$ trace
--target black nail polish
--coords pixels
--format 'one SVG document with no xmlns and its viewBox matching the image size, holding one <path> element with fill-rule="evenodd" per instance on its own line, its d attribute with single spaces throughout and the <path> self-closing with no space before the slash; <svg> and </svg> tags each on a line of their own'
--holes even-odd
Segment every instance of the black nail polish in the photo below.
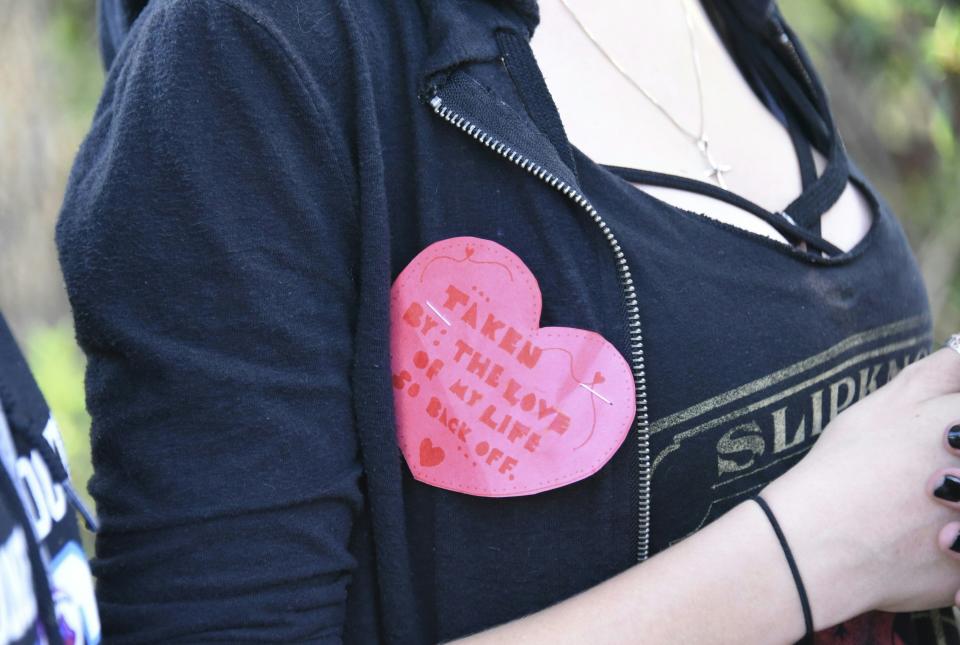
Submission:
<svg viewBox="0 0 960 645">
<path fill-rule="evenodd" d="M 960 425 L 953 425 L 948 431 L 947 436 L 948 442 L 951 447 L 955 449 L 960 449 Z"/>
<path fill-rule="evenodd" d="M 950 502 L 956 502 L 960 501 L 960 478 L 953 475 L 946 475 L 938 488 L 934 492 L 934 496 Z"/>
<path fill-rule="evenodd" d="M 956 552 L 960 552 L 960 534 L 958 534 L 950 548 L 954 551 Z"/>
</svg>

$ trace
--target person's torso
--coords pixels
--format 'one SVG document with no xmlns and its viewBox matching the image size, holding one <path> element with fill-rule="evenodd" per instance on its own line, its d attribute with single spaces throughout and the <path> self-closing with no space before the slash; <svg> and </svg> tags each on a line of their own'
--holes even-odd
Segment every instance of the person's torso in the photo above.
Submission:
<svg viewBox="0 0 960 645">
<path fill-rule="evenodd" d="M 459 235 L 491 239 L 516 252 L 535 274 L 544 298 L 541 325 L 582 328 L 599 332 L 630 359 L 635 351 L 620 259 L 606 232 L 609 227 L 623 253 L 636 290 L 642 334 L 648 427 L 650 480 L 645 487 L 642 428 L 637 425 L 601 471 L 579 482 L 539 494 L 512 498 L 484 498 L 439 489 L 415 480 L 404 467 L 404 494 L 413 580 L 427 632 L 444 639 L 494 625 L 542 608 L 605 579 L 637 562 L 638 544 L 648 541 L 651 556 L 708 523 L 796 463 L 835 416 L 929 351 L 931 324 L 924 286 L 899 223 L 855 169 L 875 220 L 869 233 L 851 252 L 826 262 L 771 240 L 648 200 L 634 187 L 575 152 L 577 190 L 571 191 L 523 139 L 533 126 L 504 66 L 495 61 L 466 66 L 451 75 L 446 95 L 441 85 L 436 115 L 448 121 L 448 133 L 416 114 L 424 105 L 413 105 L 415 131 L 398 135 L 416 148 L 409 167 L 387 166 L 386 186 L 400 189 L 389 200 L 394 248 L 394 277 L 427 244 Z M 924 643 L 930 623 L 944 628 L 940 614 L 923 624 L 907 616 L 871 615 L 837 628 L 842 632 Z M 498 102 L 506 103 L 509 116 L 490 112 Z"/>
<path fill-rule="evenodd" d="M 607 579 L 697 529 L 797 461 L 834 416 L 928 351 L 931 327 L 924 288 L 895 216 L 882 209 L 861 246 L 838 261 L 820 262 L 780 244 L 689 214 L 671 213 L 576 153 L 573 167 L 535 124 L 503 63 L 495 29 L 527 35 L 529 24 L 515 11 L 534 3 L 412 1 L 404 3 L 352 2 L 335 9 L 241 2 L 267 29 L 279 33 L 310 88 L 324 88 L 323 101 L 336 107 L 326 131 L 345 142 L 355 184 L 365 269 L 357 274 L 364 339 L 356 348 L 357 425 L 365 471 L 366 510 L 357 520 L 350 548 L 358 560 L 347 600 L 345 642 L 433 642 L 454 638 L 534 612 Z M 574 483 L 531 495 L 488 498 L 445 490 L 416 480 L 398 452 L 390 370 L 387 286 L 427 245 L 453 237 L 475 237 L 498 243 L 516 254 L 535 276 L 543 299 L 540 325 L 585 329 L 604 336 L 630 364 L 640 412 L 621 446 L 597 472 Z M 343 67 L 335 72 L 313 52 L 316 39 L 342 39 Z"/>
</svg>

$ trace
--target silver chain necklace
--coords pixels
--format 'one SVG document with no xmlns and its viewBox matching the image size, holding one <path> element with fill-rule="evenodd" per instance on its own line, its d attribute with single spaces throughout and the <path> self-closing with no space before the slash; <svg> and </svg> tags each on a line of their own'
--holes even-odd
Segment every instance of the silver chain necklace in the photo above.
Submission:
<svg viewBox="0 0 960 645">
<path fill-rule="evenodd" d="M 699 128 L 697 133 L 686 128 L 652 95 L 635 80 L 625 69 L 602 45 L 565 0 L 559 1 L 580 29 L 592 43 L 597 50 L 606 58 L 622 77 L 636 89 L 678 129 L 694 143 L 709 168 L 705 177 L 715 180 L 721 188 L 727 188 L 723 175 L 731 171 L 733 166 L 719 163 L 713 156 L 709 147 L 709 139 L 705 131 L 704 106 L 700 58 L 694 34 L 693 22 L 686 0 L 681 0 L 691 49 L 697 84 L 697 91 L 699 103 Z"/>
</svg>

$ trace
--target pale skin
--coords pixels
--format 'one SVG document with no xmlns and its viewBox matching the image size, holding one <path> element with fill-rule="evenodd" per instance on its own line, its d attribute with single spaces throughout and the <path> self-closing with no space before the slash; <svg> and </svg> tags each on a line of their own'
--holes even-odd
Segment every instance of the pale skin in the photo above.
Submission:
<svg viewBox="0 0 960 645">
<path fill-rule="evenodd" d="M 703 178 L 707 169 L 694 143 L 674 126 L 613 68 L 578 28 L 559 0 L 540 0 L 541 21 L 530 42 L 571 142 L 594 161 Z M 729 189 L 772 211 L 780 210 L 802 192 L 797 157 L 787 132 L 755 97 L 707 19 L 699 2 L 691 1 L 690 8 L 701 61 L 705 127 L 716 159 L 734 168 L 724 176 Z M 688 130 L 697 131 L 699 120 L 697 85 L 682 7 L 677 0 L 613 1 L 568 0 L 570 6 L 616 60 Z M 640 185 L 641 189 L 664 201 L 783 242 L 784 238 L 766 222 L 725 202 L 675 189 Z M 870 209 L 857 187 L 850 185 L 821 221 L 824 238 L 847 251 L 865 236 L 870 224 Z M 825 160 L 817 151 L 813 154 L 820 170 Z"/>
<path fill-rule="evenodd" d="M 812 449 L 795 467 L 768 485 L 762 492 L 780 521 L 808 591 L 816 630 L 826 628 L 871 610 L 906 611 L 960 604 L 960 555 L 949 548 L 960 533 L 960 505 L 937 500 L 931 492 L 948 472 L 960 476 L 960 453 L 947 445 L 945 430 L 960 423 L 960 353 L 943 348 L 903 370 L 897 377 L 835 418 Z M 804 635 L 804 626 L 797 591 L 774 531 L 758 506 L 748 500 L 688 538 L 612 578 L 544 610 L 456 641 L 465 644 L 504 643 L 793 643 Z M 540 0 L 542 22 L 531 42 L 571 141 L 595 161 L 682 174 L 696 174 L 703 166 L 695 147 L 613 71 L 573 23 L 557 0 Z M 736 168 L 726 177 L 730 189 L 776 211 L 801 192 L 795 154 L 786 133 L 753 96 L 696 3 L 692 4 L 703 66 L 708 133 L 718 158 Z M 674 0 L 645 2 L 569 0 L 591 29 L 682 122 L 694 127 L 698 117 L 695 84 L 681 8 Z M 824 237 L 844 250 L 856 246 L 870 227 L 869 209 L 858 190 L 851 185 L 822 221 Z M 665 201 L 784 242 L 774 229 L 740 209 L 702 196 L 669 189 L 639 187 Z M 656 57 L 643 56 L 643 51 L 659 51 Z"/>
<path fill-rule="evenodd" d="M 960 422 L 960 354 L 944 348 L 904 370 L 895 379 L 842 413 L 827 428 L 806 457 L 761 492 L 778 518 L 795 557 L 810 598 L 815 629 L 821 630 L 871 610 L 906 611 L 944 606 L 960 601 L 960 555 L 948 549 L 960 531 L 959 506 L 935 498 L 931 492 L 947 472 L 960 475 L 960 454 L 945 443 L 946 429 Z M 600 584 L 544 610 L 457 641 L 464 645 L 504 643 L 542 644 L 583 643 L 794 643 L 805 633 L 799 600 L 785 557 L 769 523 L 756 504 L 748 501 L 678 544 Z"/>
</svg>

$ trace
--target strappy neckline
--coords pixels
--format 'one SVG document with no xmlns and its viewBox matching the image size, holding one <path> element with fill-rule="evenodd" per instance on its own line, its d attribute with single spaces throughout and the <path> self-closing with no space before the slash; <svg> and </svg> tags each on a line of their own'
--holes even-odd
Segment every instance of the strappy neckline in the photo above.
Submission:
<svg viewBox="0 0 960 645">
<path fill-rule="evenodd" d="M 594 161 L 577 148 L 578 153 L 602 173 L 608 175 L 611 181 L 622 183 L 626 191 L 642 203 L 642 207 L 653 208 L 670 216 L 682 217 L 692 221 L 726 231 L 733 235 L 775 250 L 790 257 L 813 265 L 832 266 L 847 264 L 860 256 L 869 248 L 877 234 L 883 215 L 882 207 L 866 181 L 852 172 L 849 181 L 861 191 L 870 209 L 870 225 L 864 236 L 848 250 L 837 249 L 836 253 L 824 254 L 819 250 L 806 249 L 786 243 L 742 227 L 736 226 L 702 212 L 698 212 L 661 199 L 637 187 L 625 176 L 635 169 L 599 163 Z M 740 200 L 753 204 L 739 195 L 705 182 L 699 182 L 711 190 L 721 191 L 731 196 L 734 202 Z M 676 176 L 666 174 L 666 178 L 670 179 Z"/>
<path fill-rule="evenodd" d="M 633 184 L 639 184 L 677 189 L 717 199 L 749 213 L 768 224 L 786 238 L 795 242 L 792 248 L 797 248 L 796 243 L 803 243 L 831 256 L 840 256 L 844 252 L 815 232 L 801 226 L 789 215 L 784 211 L 772 212 L 736 193 L 712 184 L 691 178 L 671 174 L 606 164 L 597 164 L 613 174 L 630 183 L 632 187 L 660 204 L 697 215 L 708 216 L 675 205 L 638 188 Z"/>
<path fill-rule="evenodd" d="M 720 223 L 717 219 L 679 207 L 646 193 L 632 184 L 639 183 L 686 190 L 725 201 L 752 214 L 770 225 L 788 240 L 789 244 L 769 240 L 811 258 L 845 258 L 859 245 L 846 253 L 821 236 L 820 219 L 838 200 L 852 178 L 845 148 L 833 119 L 824 90 L 810 60 L 793 33 L 777 13 L 770 18 L 775 33 L 762 35 L 740 22 L 736 15 L 729 12 L 720 16 L 727 48 L 758 97 L 789 133 L 796 152 L 803 185 L 801 193 L 781 210 L 773 212 L 738 194 L 709 183 L 674 174 L 603 164 L 597 164 L 649 198 L 651 203 Z M 576 172 L 572 149 L 527 38 L 512 32 L 499 32 L 498 39 L 504 63 L 531 118 Z M 827 163 L 823 173 L 816 175 L 812 152 L 814 145 L 826 153 Z M 878 219 L 878 206 L 870 195 L 872 215 L 868 238 Z M 864 193 L 869 193 L 865 186 L 859 185 Z"/>
</svg>

